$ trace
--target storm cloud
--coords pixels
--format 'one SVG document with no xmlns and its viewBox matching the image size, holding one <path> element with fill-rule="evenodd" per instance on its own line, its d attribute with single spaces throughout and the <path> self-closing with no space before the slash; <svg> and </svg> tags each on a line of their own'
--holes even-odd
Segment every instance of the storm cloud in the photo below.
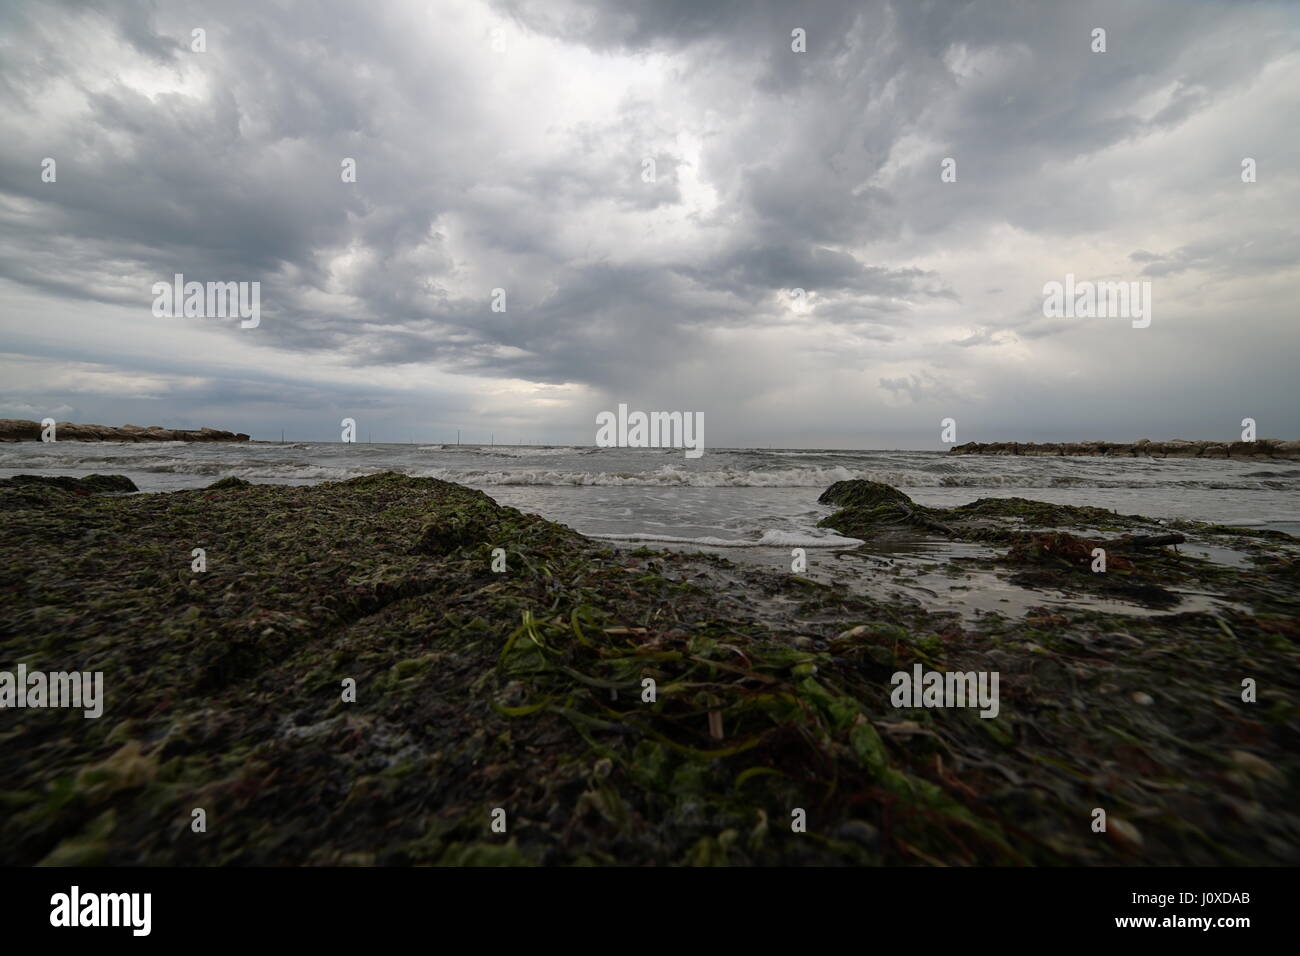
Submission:
<svg viewBox="0 0 1300 956">
<path fill-rule="evenodd" d="M 704 412 L 713 445 L 939 448 L 940 419 L 956 418 L 960 440 L 1231 438 L 1249 415 L 1265 437 L 1300 437 L 1293 365 L 1299 351 L 1300 13 L 1288 3 L 946 3 L 453 1 L 433 3 L 8 3 L 0 16 L 0 416 L 228 428 L 267 438 L 335 439 L 343 415 L 380 440 L 526 439 L 592 444 L 596 411 L 628 405 Z M 1043 285 L 1069 275 L 1097 281 L 1152 281 L 1155 320 L 1142 330 L 1118 319 L 1044 317 Z M 151 286 L 179 273 L 188 280 L 261 282 L 262 322 L 153 316 Z"/>
</svg>

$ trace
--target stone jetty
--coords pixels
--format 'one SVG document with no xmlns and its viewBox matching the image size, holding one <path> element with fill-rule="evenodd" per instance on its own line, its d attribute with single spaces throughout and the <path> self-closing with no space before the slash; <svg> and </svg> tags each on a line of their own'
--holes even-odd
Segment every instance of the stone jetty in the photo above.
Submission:
<svg viewBox="0 0 1300 956">
<path fill-rule="evenodd" d="M 1300 459 L 1300 441 L 1262 438 L 1254 441 L 1171 440 L 1156 442 L 1146 439 L 1130 443 L 1095 441 L 1071 443 L 968 442 L 951 448 L 949 454 L 978 455 L 1125 457 L 1238 459 Z"/>
<path fill-rule="evenodd" d="M 162 442 L 177 441 L 206 442 L 230 442 L 249 441 L 249 435 L 204 427 L 199 429 L 174 429 L 157 426 L 144 427 L 136 425 L 111 426 L 65 422 L 56 422 L 54 438 L 59 441 L 84 441 Z M 43 429 L 41 423 L 36 421 L 11 419 L 0 419 L 0 442 L 41 441 Z"/>
</svg>

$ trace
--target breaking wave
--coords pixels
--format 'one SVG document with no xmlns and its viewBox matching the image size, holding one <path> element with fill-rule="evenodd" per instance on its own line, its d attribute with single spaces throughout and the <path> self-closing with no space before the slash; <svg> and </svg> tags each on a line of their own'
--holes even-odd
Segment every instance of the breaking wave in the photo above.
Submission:
<svg viewBox="0 0 1300 956">
<path fill-rule="evenodd" d="M 686 544 L 714 547 L 747 548 L 767 546 L 786 548 L 800 547 L 807 548 L 822 548 L 853 547 L 863 543 L 861 539 L 833 536 L 815 536 L 794 532 L 768 529 L 756 539 L 727 539 L 708 536 L 696 537 L 685 537 L 653 533 L 600 534 L 588 533 L 587 537 L 618 541 L 637 541 Z"/>
<path fill-rule="evenodd" d="M 332 454 L 312 458 L 270 457 L 178 456 L 158 453 L 158 446 L 131 454 L 118 454 L 121 444 L 98 446 L 97 453 L 59 454 L 30 449 L 16 453 L 0 448 L 0 470 L 97 471 L 107 473 L 239 477 L 249 480 L 298 482 L 342 480 L 389 469 L 411 476 L 430 477 L 482 486 L 735 487 L 774 488 L 824 488 L 837 481 L 862 478 L 905 489 L 948 488 L 987 489 L 1004 492 L 1016 489 L 1171 489 L 1300 491 L 1300 473 L 1275 471 L 1194 477 L 1185 474 L 1088 476 L 1033 473 L 952 473 L 953 465 L 943 462 L 908 468 L 856 468 L 844 466 L 692 469 L 673 462 L 650 470 L 604 471 L 576 468 L 536 468 L 525 462 L 493 468 L 431 467 L 416 454 L 401 460 L 366 459 L 343 462 Z M 515 461 L 590 454 L 592 449 L 511 447 L 475 450 L 474 456 Z"/>
</svg>

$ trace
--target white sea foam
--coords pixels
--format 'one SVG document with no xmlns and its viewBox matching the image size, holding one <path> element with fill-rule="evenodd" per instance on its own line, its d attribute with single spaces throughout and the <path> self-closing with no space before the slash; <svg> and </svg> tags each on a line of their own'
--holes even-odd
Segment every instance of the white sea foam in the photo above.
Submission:
<svg viewBox="0 0 1300 956">
<path fill-rule="evenodd" d="M 804 525 L 817 494 L 836 481 L 859 478 L 897 486 L 925 504 L 952 505 L 979 498 L 1011 495 L 1083 504 L 1162 517 L 1186 517 L 1247 526 L 1296 524 L 1295 493 L 1300 490 L 1300 463 L 1286 461 L 1180 460 L 951 456 L 936 452 L 881 452 L 798 449 L 715 449 L 699 461 L 683 462 L 677 449 L 603 449 L 581 446 L 527 446 L 383 445 L 299 442 L 238 444 L 212 443 L 26 442 L 0 445 L 0 474 L 124 474 L 145 491 L 204 486 L 219 477 L 233 476 L 258 483 L 302 484 L 343 480 L 386 470 L 477 486 L 508 501 L 562 516 L 580 528 L 593 518 L 619 520 L 622 524 L 596 526 L 605 530 L 695 533 L 709 527 L 723 540 L 731 540 L 730 525 L 713 523 L 725 516 L 736 521 L 733 531 L 753 538 L 789 517 Z M 596 489 L 592 496 L 569 495 L 569 489 Z M 620 495 L 619 489 L 646 489 L 646 495 Z M 752 489 L 753 496 L 730 495 L 729 489 Z"/>
<path fill-rule="evenodd" d="M 0 446 L 0 470 L 66 471 L 231 476 L 267 481 L 340 480 L 389 469 L 405 474 L 487 486 L 563 486 L 739 488 L 824 488 L 837 481 L 862 478 L 905 489 L 987 489 L 1001 493 L 1017 489 L 1113 489 L 1117 490 L 1182 489 L 1260 491 L 1300 491 L 1300 474 L 1270 472 L 1269 476 L 1221 475 L 1195 477 L 1170 473 L 1159 476 L 1020 473 L 936 473 L 933 462 L 910 468 L 793 467 L 696 469 L 669 462 L 656 468 L 621 471 L 504 466 L 499 468 L 429 467 L 412 454 L 405 458 L 372 452 L 341 452 L 333 448 L 313 455 L 311 445 L 260 446 L 266 457 L 233 456 L 237 449 L 208 449 L 196 456 L 188 445 L 185 454 L 159 454 L 160 446 L 186 443 L 154 443 L 146 449 L 127 443 L 78 444 L 76 448 L 53 448 L 34 444 Z M 592 456 L 596 449 L 508 447 L 472 451 L 474 458 L 523 459 Z M 306 448 L 310 454 L 295 458 L 293 454 Z"/>
<path fill-rule="evenodd" d="M 647 532 L 612 534 L 588 534 L 589 537 L 615 541 L 672 543 L 725 548 L 777 547 L 782 548 L 825 548 L 854 547 L 863 543 L 860 539 L 835 536 L 815 536 L 794 532 L 768 529 L 757 539 L 727 539 L 709 536 L 685 537 Z"/>
</svg>

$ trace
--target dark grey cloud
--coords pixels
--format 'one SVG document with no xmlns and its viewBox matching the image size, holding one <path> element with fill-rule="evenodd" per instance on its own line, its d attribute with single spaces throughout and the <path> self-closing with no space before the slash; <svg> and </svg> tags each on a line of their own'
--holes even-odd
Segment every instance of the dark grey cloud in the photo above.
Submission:
<svg viewBox="0 0 1300 956">
<path fill-rule="evenodd" d="M 1129 255 L 1133 262 L 1144 264 L 1139 274 L 1151 277 L 1166 277 L 1189 271 L 1199 271 L 1221 276 L 1239 276 L 1269 274 L 1284 270 L 1300 261 L 1300 233 L 1288 228 L 1263 227 L 1250 234 L 1208 238 L 1181 246 L 1163 255 L 1140 250 Z"/>
</svg>

